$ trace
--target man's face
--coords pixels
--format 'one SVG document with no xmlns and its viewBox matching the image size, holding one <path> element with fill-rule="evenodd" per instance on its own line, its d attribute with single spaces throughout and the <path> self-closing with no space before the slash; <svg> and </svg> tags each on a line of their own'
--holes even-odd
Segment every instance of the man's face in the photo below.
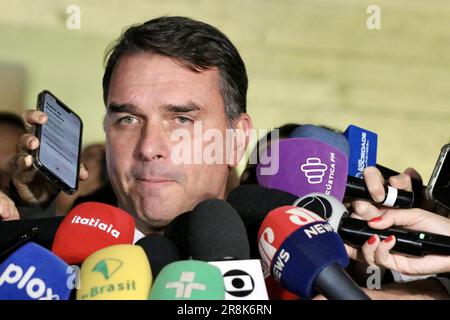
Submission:
<svg viewBox="0 0 450 320">
<path fill-rule="evenodd" d="M 216 69 L 199 72 L 193 72 L 170 58 L 154 54 L 136 54 L 122 57 L 116 65 L 110 82 L 105 123 L 107 164 L 111 182 L 117 196 L 121 208 L 138 217 L 137 222 L 142 231 L 153 231 L 165 226 L 176 216 L 191 209 L 200 201 L 210 198 L 223 197 L 229 169 L 227 164 L 175 164 L 171 158 L 172 149 L 180 141 L 172 141 L 171 134 L 175 129 L 186 129 L 193 135 L 195 122 L 202 121 L 203 131 L 212 128 L 219 129 L 225 138 L 227 123 L 223 100 L 219 90 L 218 79 L 219 75 Z"/>
<path fill-rule="evenodd" d="M 16 147 L 21 137 L 25 132 L 24 128 L 23 130 L 11 125 L 0 125 L 0 185 L 0 190 L 8 195 L 9 184 L 12 174 L 10 166 L 10 162 L 16 153 Z"/>
</svg>

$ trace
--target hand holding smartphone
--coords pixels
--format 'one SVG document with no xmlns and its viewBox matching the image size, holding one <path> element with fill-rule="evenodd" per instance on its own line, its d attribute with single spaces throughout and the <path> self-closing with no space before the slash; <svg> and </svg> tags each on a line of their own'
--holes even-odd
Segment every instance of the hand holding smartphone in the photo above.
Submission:
<svg viewBox="0 0 450 320">
<path fill-rule="evenodd" d="M 76 114 L 54 95 L 46 89 L 38 95 L 37 109 L 43 112 L 47 115 L 48 119 L 46 123 L 42 125 L 36 125 L 35 130 L 35 134 L 40 142 L 39 148 L 33 151 L 33 165 L 42 172 L 45 177 L 52 182 L 67 194 L 72 194 L 76 192 L 78 188 L 78 176 L 80 168 L 80 159 L 82 140 L 82 130 L 83 126 L 81 118 Z"/>
</svg>

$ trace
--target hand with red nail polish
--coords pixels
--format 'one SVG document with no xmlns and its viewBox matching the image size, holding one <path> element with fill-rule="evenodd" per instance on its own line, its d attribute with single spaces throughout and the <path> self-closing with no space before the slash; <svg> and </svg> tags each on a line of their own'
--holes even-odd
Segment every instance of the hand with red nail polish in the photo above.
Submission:
<svg viewBox="0 0 450 320">
<path fill-rule="evenodd" d="M 430 255 L 421 257 L 411 256 L 391 252 L 396 242 L 395 237 L 391 235 L 383 241 L 375 241 L 371 237 L 362 248 L 364 257 L 369 264 L 374 264 L 409 275 L 424 275 L 450 272 L 450 256 Z M 391 208 L 386 210 L 383 216 L 377 217 L 370 220 L 368 224 L 371 228 L 378 229 L 386 229 L 392 227 L 400 227 L 411 230 L 428 232 L 450 236 L 450 219 L 438 215 L 418 208 L 406 209 L 395 209 Z"/>
</svg>

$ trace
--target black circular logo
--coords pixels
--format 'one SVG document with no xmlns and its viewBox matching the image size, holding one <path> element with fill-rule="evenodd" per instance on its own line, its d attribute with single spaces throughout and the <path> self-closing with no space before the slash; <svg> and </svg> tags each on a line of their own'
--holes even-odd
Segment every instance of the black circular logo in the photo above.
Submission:
<svg viewBox="0 0 450 320">
<path fill-rule="evenodd" d="M 253 292 L 254 288 L 254 281 L 252 277 L 246 271 L 234 269 L 227 272 L 223 275 L 225 287 L 226 292 L 229 294 L 236 297 L 243 297 L 247 296 Z"/>
<path fill-rule="evenodd" d="M 327 220 L 331 217 L 333 209 L 331 204 L 326 198 L 318 196 L 309 196 L 311 197 L 306 197 L 300 201 L 297 205 L 299 207 L 305 208 Z"/>
</svg>

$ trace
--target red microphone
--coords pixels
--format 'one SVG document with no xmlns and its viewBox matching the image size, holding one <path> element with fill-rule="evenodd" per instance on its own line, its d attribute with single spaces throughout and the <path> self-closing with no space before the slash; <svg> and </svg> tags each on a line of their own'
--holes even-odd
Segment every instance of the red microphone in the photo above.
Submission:
<svg viewBox="0 0 450 320">
<path fill-rule="evenodd" d="M 269 212 L 261 224 L 258 235 L 259 242 L 258 245 L 262 258 L 262 265 L 265 277 L 266 285 L 270 300 L 293 300 L 302 299 L 297 295 L 287 290 L 281 286 L 279 282 L 274 279 L 270 273 L 270 264 L 274 255 L 283 242 L 290 234 L 306 224 L 323 220 L 319 216 L 308 210 L 294 206 L 282 206 Z"/>
<path fill-rule="evenodd" d="M 120 244 L 132 244 L 135 233 L 135 222 L 133 217 L 126 212 L 116 207 L 102 203 L 92 202 L 86 202 L 77 206 L 70 211 L 63 220 L 56 232 L 52 248 L 53 252 L 69 264 L 79 264 L 85 260 L 89 255 L 96 251 L 109 246 Z"/>
<path fill-rule="evenodd" d="M 270 263 L 277 250 L 288 236 L 301 227 L 310 223 L 321 221 L 324 221 L 320 216 L 306 209 L 293 206 L 283 206 L 270 211 L 267 215 L 260 226 L 257 239 L 259 239 L 258 248 L 261 254 L 264 274 L 269 274 Z"/>
</svg>

